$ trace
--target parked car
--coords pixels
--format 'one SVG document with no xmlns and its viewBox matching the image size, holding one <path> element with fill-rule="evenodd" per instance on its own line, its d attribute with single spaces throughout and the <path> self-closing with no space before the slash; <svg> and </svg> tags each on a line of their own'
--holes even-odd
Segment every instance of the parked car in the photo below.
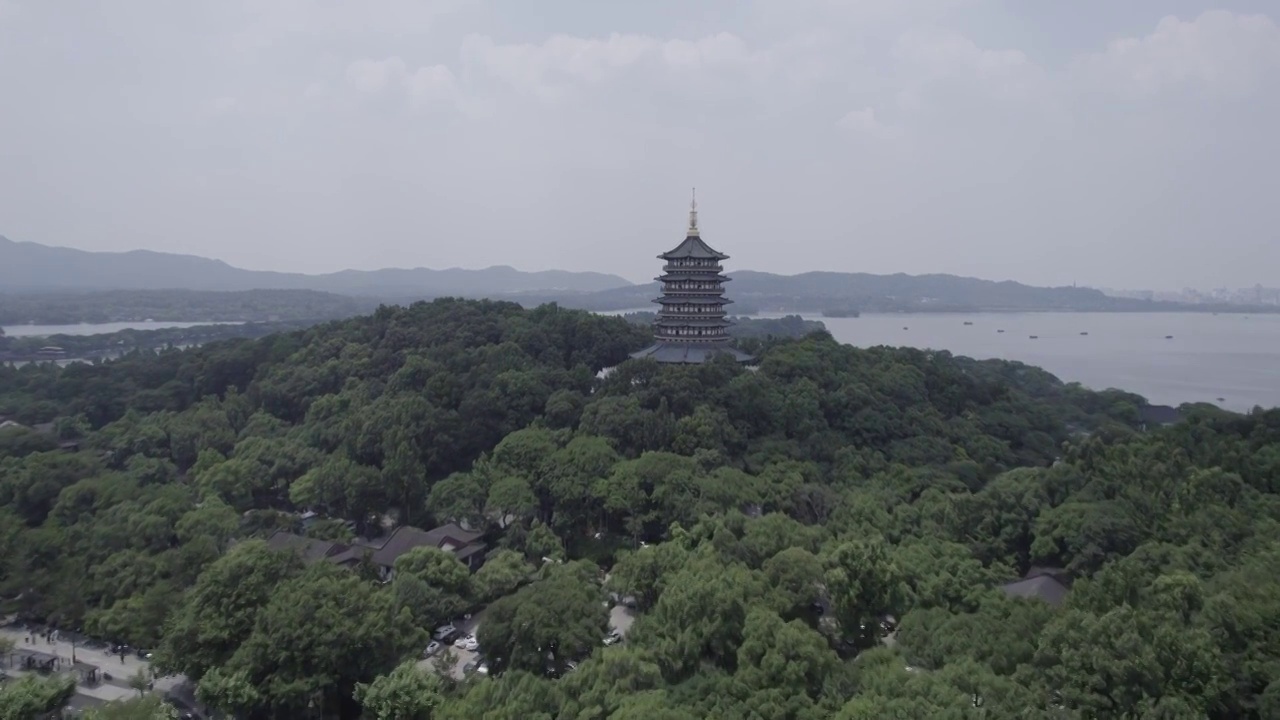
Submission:
<svg viewBox="0 0 1280 720">
<path fill-rule="evenodd" d="M 473 635 L 468 635 L 464 640 L 463 649 L 474 652 L 478 650 L 478 639 Z"/>
<path fill-rule="evenodd" d="M 424 658 L 432 656 L 440 651 L 443 647 L 442 643 L 435 641 L 431 641 L 426 647 L 423 653 Z"/>
<path fill-rule="evenodd" d="M 613 630 L 603 638 L 604 645 L 609 646 L 622 641 L 622 637 L 619 631 Z"/>
<path fill-rule="evenodd" d="M 451 624 L 447 624 L 436 629 L 433 634 L 433 639 L 442 643 L 451 643 L 459 633 L 456 627 Z"/>
<path fill-rule="evenodd" d="M 477 674 L 484 675 L 488 675 L 490 670 L 488 663 L 482 661 L 476 666 L 475 670 Z"/>
<path fill-rule="evenodd" d="M 469 675 L 476 671 L 481 663 L 477 660 L 472 660 L 464 665 L 463 672 L 465 675 Z"/>
</svg>

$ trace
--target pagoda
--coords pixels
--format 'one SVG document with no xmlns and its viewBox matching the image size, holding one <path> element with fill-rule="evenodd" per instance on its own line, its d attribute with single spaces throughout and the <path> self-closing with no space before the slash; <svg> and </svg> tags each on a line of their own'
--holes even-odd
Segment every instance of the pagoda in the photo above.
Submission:
<svg viewBox="0 0 1280 720">
<path fill-rule="evenodd" d="M 726 316 L 725 306 L 732 302 L 724 297 L 724 283 L 732 279 L 723 275 L 721 262 L 730 257 L 711 248 L 700 237 L 695 193 L 689 213 L 689 224 L 685 239 L 673 249 L 656 257 L 665 261 L 662 275 L 655 279 L 662 284 L 662 296 L 652 301 L 660 305 L 654 325 L 654 344 L 630 356 L 637 359 L 652 358 L 658 362 L 694 364 L 706 362 L 718 354 L 726 354 L 742 364 L 754 361 L 751 356 L 730 346 L 729 321 Z"/>
</svg>

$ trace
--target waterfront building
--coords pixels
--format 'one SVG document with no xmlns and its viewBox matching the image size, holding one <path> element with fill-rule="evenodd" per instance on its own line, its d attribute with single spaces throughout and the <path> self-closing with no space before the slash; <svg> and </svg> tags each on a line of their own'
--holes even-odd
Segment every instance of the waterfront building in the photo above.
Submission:
<svg viewBox="0 0 1280 720">
<path fill-rule="evenodd" d="M 655 279 L 661 283 L 661 296 L 652 301 L 660 306 L 654 323 L 654 344 L 631 355 L 634 359 L 651 358 L 661 363 L 703 363 L 718 354 L 727 354 L 738 362 L 747 363 L 753 360 L 751 356 L 730 346 L 729 325 L 725 306 L 733 301 L 726 299 L 724 284 L 732 278 L 724 276 L 722 262 L 730 257 L 713 249 L 701 237 L 695 196 L 690 207 L 688 228 L 685 239 L 673 249 L 657 257 L 664 260 L 663 274 Z"/>
</svg>

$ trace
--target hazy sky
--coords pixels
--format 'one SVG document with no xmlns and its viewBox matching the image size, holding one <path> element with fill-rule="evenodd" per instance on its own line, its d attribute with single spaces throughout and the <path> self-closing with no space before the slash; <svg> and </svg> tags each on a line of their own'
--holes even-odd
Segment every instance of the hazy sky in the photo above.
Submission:
<svg viewBox="0 0 1280 720">
<path fill-rule="evenodd" d="M 654 256 L 682 239 L 690 187 L 697 185 L 704 239 L 731 255 L 730 269 L 951 273 L 1035 283 L 1171 288 L 1280 283 L 1280 14 L 1274 0 L 1054 0 L 644 0 L 204 0 L 0 0 L 0 233 L 13 239 L 99 250 L 151 249 L 211 256 L 243 267 L 311 272 L 396 266 L 593 269 L 646 280 L 659 270 Z"/>
</svg>

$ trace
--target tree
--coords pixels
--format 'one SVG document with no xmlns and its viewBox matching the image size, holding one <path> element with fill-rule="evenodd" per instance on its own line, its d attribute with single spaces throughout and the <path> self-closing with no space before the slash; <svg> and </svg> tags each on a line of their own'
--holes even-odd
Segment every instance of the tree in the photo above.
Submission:
<svg viewBox="0 0 1280 720">
<path fill-rule="evenodd" d="M 179 716 L 177 709 L 165 702 L 157 694 L 124 701 L 114 701 L 85 711 L 82 716 L 83 720 L 178 720 Z"/>
<path fill-rule="evenodd" d="M 277 586 L 260 612 L 251 634 L 222 668 L 224 673 L 211 691 L 225 703 L 233 696 L 228 688 L 250 684 L 257 696 L 248 699 L 258 711 L 299 716 L 313 705 L 319 713 L 335 713 L 351 702 L 356 687 L 392 670 L 406 654 L 418 651 L 425 643 L 425 633 L 415 627 L 409 614 L 397 611 L 390 595 L 343 569 L 321 562 Z M 235 710 L 237 701 L 219 705 L 226 710 Z"/>
<path fill-rule="evenodd" d="M 0 686 L 0 720 L 27 720 L 40 717 L 64 706 L 75 692 L 75 683 L 73 678 L 63 676 L 44 679 L 33 676 L 27 676 Z"/>
<path fill-rule="evenodd" d="M 279 583 L 301 572 L 301 562 L 293 553 L 273 553 L 262 541 L 249 541 L 236 546 L 206 569 L 166 625 L 163 642 L 156 652 L 156 665 L 164 670 L 180 672 L 197 681 L 212 669 L 226 665 L 253 633 L 259 614 L 271 598 Z"/>
<path fill-rule="evenodd" d="M 138 693 L 141 698 L 151 686 L 151 680 L 146 670 L 141 667 L 128 678 L 129 687 L 139 692 Z"/>
<path fill-rule="evenodd" d="M 495 673 L 518 669 L 539 674 L 562 675 L 570 661 L 581 660 L 600 644 L 608 624 L 608 614 L 602 603 L 602 594 L 593 579 L 595 568 L 587 562 L 553 566 L 543 579 L 493 603 L 488 609 L 476 636 Z"/>
<path fill-rule="evenodd" d="M 738 650 L 737 671 L 733 677 L 752 693 L 747 702 L 759 715 L 770 717 L 800 717 L 822 697 L 825 683 L 839 662 L 823 637 L 799 621 L 785 622 L 773 612 L 757 607 L 749 612 L 744 626 L 743 643 Z"/>
<path fill-rule="evenodd" d="M 488 603 L 513 591 L 529 578 L 532 569 L 520 553 L 507 549 L 500 549 L 492 555 L 471 579 L 473 595 L 479 602 Z"/>
<path fill-rule="evenodd" d="M 439 676 L 422 671 L 413 660 L 400 664 L 388 674 L 380 676 L 368 683 L 357 683 L 354 696 L 363 707 L 364 713 L 375 720 L 433 720 L 436 708 L 441 704 L 444 691 L 443 684 Z"/>
<path fill-rule="evenodd" d="M 560 538 L 545 524 L 535 521 L 525 539 L 525 549 L 526 555 L 531 561 L 540 562 L 545 558 L 553 560 L 559 560 L 564 558 L 564 545 Z"/>
<path fill-rule="evenodd" d="M 1187 626 L 1173 614 L 1120 606 L 1100 616 L 1078 611 L 1068 611 L 1045 628 L 1035 662 L 1043 668 L 1049 685 L 1059 691 L 1068 705 L 1093 715 L 1131 712 L 1135 707 L 1153 713 L 1165 698 L 1178 698 L 1197 716 L 1203 717 L 1215 706 L 1225 689 L 1223 659 L 1207 630 Z"/>
<path fill-rule="evenodd" d="M 652 611 L 638 619 L 633 630 L 637 644 L 650 649 L 667 679 L 674 682 L 692 677 L 706 660 L 728 669 L 733 667 L 742 640 L 746 618 L 753 598 L 765 594 L 760 578 L 741 565 L 724 565 L 705 555 L 687 564 L 670 578 Z"/>
<path fill-rule="evenodd" d="M 870 647 L 878 640 L 880 618 L 887 614 L 899 613 L 904 593 L 901 573 L 892 558 L 887 544 L 881 538 L 847 542 L 836 548 L 829 558 L 826 583 L 833 611 L 844 637 L 858 647 Z"/>
<path fill-rule="evenodd" d="M 431 627 L 460 613 L 469 605 L 471 594 L 471 578 L 469 570 L 451 552 L 433 547 L 419 547 L 410 550 L 396 559 L 393 590 L 400 603 L 399 607 L 409 611 L 423 627 Z"/>
</svg>

